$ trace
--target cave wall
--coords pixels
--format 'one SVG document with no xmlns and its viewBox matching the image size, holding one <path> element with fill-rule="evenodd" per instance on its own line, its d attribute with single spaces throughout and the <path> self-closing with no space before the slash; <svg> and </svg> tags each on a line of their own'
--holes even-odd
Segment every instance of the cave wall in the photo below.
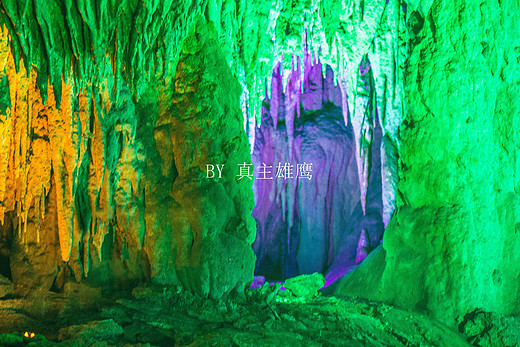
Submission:
<svg viewBox="0 0 520 347">
<path fill-rule="evenodd" d="M 426 312 L 451 324 L 455 324 L 455 318 L 476 308 L 507 314 L 519 313 L 520 309 L 519 287 L 520 283 L 520 183 L 518 154 L 520 147 L 518 133 L 520 106 L 520 36 L 517 26 L 520 15 L 520 4 L 516 1 L 490 1 L 477 2 L 457 1 L 433 1 L 430 7 L 417 8 L 409 18 L 411 51 L 405 78 L 405 86 L 408 114 L 400 129 L 398 201 L 398 209 L 385 233 L 382 250 L 372 257 L 359 270 L 344 281 L 337 292 L 350 295 L 359 295 Z"/>
<path fill-rule="evenodd" d="M 0 20 L 11 35 L 7 41 L 16 71 L 32 76 L 34 93 L 41 95 L 41 103 L 61 110 L 62 95 L 85 96 L 70 106 L 99 116 L 81 120 L 79 128 L 77 118 L 65 122 L 72 133 L 91 132 L 93 138 L 71 137 L 75 143 L 58 142 L 63 133 L 54 139 L 65 149 L 53 160 L 65 162 L 58 167 L 67 178 L 45 188 L 45 193 L 56 188 L 57 220 L 61 235 L 59 239 L 61 260 L 84 259 L 63 274 L 78 277 L 80 273 L 95 273 L 101 277 L 108 273 L 121 273 L 121 278 L 127 278 L 126 262 L 134 264 L 131 278 L 171 278 L 170 271 L 157 271 L 153 264 L 162 263 L 166 269 L 172 269 L 172 259 L 159 247 L 153 248 L 147 239 L 173 210 L 160 197 L 179 173 L 179 168 L 161 164 L 166 183 L 150 172 L 148 162 L 176 160 L 174 155 L 157 152 L 140 136 L 153 137 L 159 146 L 169 148 L 168 137 L 173 137 L 170 125 L 153 131 L 154 123 L 161 124 L 161 115 L 172 100 L 180 107 L 174 93 L 154 92 L 150 86 L 169 84 L 186 63 L 180 61 L 186 49 L 183 44 L 195 19 L 199 14 L 214 25 L 223 62 L 242 85 L 242 110 L 245 130 L 251 136 L 254 121 L 261 113 L 265 79 L 271 79 L 273 65 L 279 64 L 281 70 L 278 87 L 282 89 L 289 75 L 296 84 L 297 73 L 288 74 L 295 55 L 319 56 L 323 63 L 314 69 L 317 77 L 320 67 L 329 66 L 333 71 L 336 104 L 340 104 L 345 126 L 352 124 L 362 214 L 367 213 L 367 197 L 372 170 L 380 170 L 383 199 L 383 222 L 386 227 L 395 208 L 397 168 L 398 127 L 404 117 L 402 78 L 407 51 L 405 22 L 408 12 L 403 1 L 328 0 L 319 2 L 291 1 L 181 1 L 108 2 L 98 7 L 96 1 L 55 0 L 44 3 L 8 0 L 0 8 Z M 119 245 L 125 257 L 121 264 L 109 261 L 102 270 L 90 262 L 95 251 L 99 259 L 114 257 L 112 245 Z M 20 229 L 25 216 L 39 214 L 31 211 L 30 202 L 17 210 L 11 205 L 9 217 Z M 72 150 L 79 143 L 84 147 L 92 146 L 93 157 L 84 156 L 85 149 Z M 382 158 L 381 167 L 372 167 L 371 156 L 379 157 L 379 150 Z M 152 194 L 140 193 L 149 180 L 153 182 Z M 153 236 L 165 244 L 174 242 L 158 232 Z M 376 125 L 381 128 L 381 144 L 374 136 Z M 143 212 L 147 206 L 157 204 L 153 213 Z M 178 112 L 195 112 L 190 107 L 182 106 Z M 136 230 L 128 235 L 113 228 Z M 176 240 L 182 244 L 192 242 L 189 237 Z M 71 230 L 75 230 L 73 241 L 66 240 Z M 148 120 L 142 114 L 151 111 L 155 114 Z M 83 211 L 83 217 L 75 221 L 77 211 Z M 185 251 L 177 259 L 190 258 Z M 125 116 L 132 113 L 141 114 L 137 118 Z M 90 184 L 91 176 L 95 176 L 96 186 Z M 199 96 L 193 96 L 193 104 L 200 101 Z M 123 146 L 125 159 L 119 162 Z M 199 150 L 186 146 L 188 153 Z M 237 215 L 242 216 L 244 209 L 238 208 Z M 36 209 L 48 202 L 42 199 Z M 50 269 L 49 278 L 56 277 Z M 100 134 L 101 129 L 107 129 L 106 134 Z M 291 94 L 298 90 L 294 84 Z M 305 97 L 304 104 L 313 98 Z"/>
<path fill-rule="evenodd" d="M 254 239 L 255 227 L 251 214 L 253 200 L 250 182 L 236 181 L 231 174 L 216 182 L 206 179 L 206 164 L 215 162 L 231 167 L 250 160 L 247 138 L 242 129 L 242 116 L 239 103 L 241 88 L 231 71 L 221 50 L 215 28 L 201 16 L 192 21 L 177 58 L 178 64 L 174 70 L 157 69 L 137 94 L 126 82 L 111 74 L 87 83 L 73 74 L 64 76 L 61 81 L 42 85 L 39 77 L 44 72 L 33 66 L 29 73 L 23 61 L 18 62 L 8 30 L 3 27 L 0 43 L 0 76 L 3 99 L 0 127 L 1 138 L 0 155 L 0 233 L 9 257 L 11 277 L 21 293 L 38 288 L 61 290 L 66 281 L 82 281 L 95 285 L 121 286 L 141 280 L 178 284 L 204 296 L 219 297 L 244 288 L 253 277 L 254 255 L 250 246 Z"/>
<path fill-rule="evenodd" d="M 387 263 L 383 279 L 383 290 L 392 301 L 405 306 L 419 306 L 439 316 L 444 313 L 459 314 L 475 307 L 510 314 L 520 311 L 519 289 L 520 265 L 520 173 L 518 132 L 520 107 L 520 32 L 516 29 L 520 14 L 520 4 L 516 1 L 435 1 L 429 11 L 415 40 L 409 63 L 405 85 L 408 108 L 407 121 L 401 129 L 401 176 L 398 188 L 401 193 L 400 208 L 393 224 L 384 241 Z"/>
</svg>

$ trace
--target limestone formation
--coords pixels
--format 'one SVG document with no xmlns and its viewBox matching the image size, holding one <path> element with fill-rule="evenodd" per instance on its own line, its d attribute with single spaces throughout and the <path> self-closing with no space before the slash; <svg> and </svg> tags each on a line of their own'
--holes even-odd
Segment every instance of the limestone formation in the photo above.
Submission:
<svg viewBox="0 0 520 347">
<path fill-rule="evenodd" d="M 45 95 L 38 76 L 45 72 L 35 66 L 26 71 L 27 60 L 19 61 L 7 28 L 2 29 L 0 67 L 5 91 L 9 92 L 1 118 L 0 177 L 0 218 L 3 222 L 0 233 L 13 244 L 9 249 L 10 273 L 15 284 L 28 288 L 61 289 L 66 281 L 86 281 L 95 285 L 119 286 L 146 279 L 162 283 L 179 283 L 204 296 L 222 297 L 235 289 L 241 292 L 253 276 L 254 256 L 250 246 L 254 239 L 254 221 L 250 215 L 253 205 L 251 182 L 237 180 L 230 173 L 217 182 L 205 178 L 206 163 L 219 163 L 231 168 L 250 160 L 246 136 L 243 132 L 239 105 L 240 85 L 229 69 L 218 43 L 215 29 L 204 20 L 193 21 L 183 44 L 175 74 L 161 77 L 161 71 L 148 75 L 149 81 L 139 97 L 121 80 L 115 94 L 114 76 L 111 82 L 104 80 L 83 84 L 74 73 L 46 86 Z"/>
</svg>

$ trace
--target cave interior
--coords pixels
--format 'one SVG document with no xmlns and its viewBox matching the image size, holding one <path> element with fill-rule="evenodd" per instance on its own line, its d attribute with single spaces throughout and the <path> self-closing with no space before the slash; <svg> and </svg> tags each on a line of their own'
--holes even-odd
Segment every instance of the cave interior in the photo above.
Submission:
<svg viewBox="0 0 520 347">
<path fill-rule="evenodd" d="M 0 0 L 0 346 L 520 346 L 520 28 L 520 3 L 516 0 L 121 0 Z"/>
</svg>

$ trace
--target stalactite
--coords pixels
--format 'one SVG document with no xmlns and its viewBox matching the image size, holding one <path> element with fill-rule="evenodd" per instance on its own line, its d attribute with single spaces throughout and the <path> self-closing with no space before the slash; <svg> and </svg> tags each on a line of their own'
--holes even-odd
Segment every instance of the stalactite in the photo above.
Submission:
<svg viewBox="0 0 520 347">
<path fill-rule="evenodd" d="M 71 86 L 62 82 L 61 110 L 58 110 L 52 86 L 49 89 L 48 109 L 49 125 L 49 137 L 53 155 L 52 159 L 57 198 L 57 210 L 58 226 L 62 260 L 69 261 L 73 242 L 73 221 L 74 209 L 73 184 L 74 169 L 77 164 L 75 160 L 74 149 L 72 145 L 72 118 L 71 101 L 73 96 L 71 94 Z"/>
<path fill-rule="evenodd" d="M 0 179 L 0 224 L 4 224 L 5 211 L 9 209 L 8 202 L 10 200 L 8 195 L 11 190 L 6 176 L 8 172 L 10 156 L 11 124 L 13 117 L 11 117 L 11 108 L 9 106 L 4 110 L 0 110 L 0 172 L 5 179 Z M 0 79 L 4 80 L 9 79 L 9 75 L 6 70 L 6 68 L 10 54 L 8 40 L 8 32 L 6 26 L 0 26 Z M 8 90 L 3 85 L 2 87 L 1 92 L 10 94 L 7 100 L 12 101 L 12 96 L 14 91 L 9 87 L 9 83 L 7 83 Z"/>
<path fill-rule="evenodd" d="M 0 123 L 0 131 L 3 135 L 0 150 L 0 168 L 3 178 L 0 182 L 0 218 L 3 222 L 5 211 L 16 209 L 18 218 L 18 230 L 23 244 L 27 247 L 29 242 L 41 243 L 41 227 L 45 217 L 47 195 L 54 183 L 57 196 L 57 220 L 62 261 L 69 261 L 73 246 L 79 243 L 73 222 L 75 214 L 75 192 L 78 178 L 76 174 L 89 145 L 88 128 L 91 116 L 89 112 L 89 103 L 83 92 L 74 95 L 75 87 L 61 79 L 61 88 L 56 89 L 57 84 L 48 86 L 46 104 L 40 94 L 38 72 L 35 68 L 28 75 L 24 65 L 20 63 L 20 71 L 16 71 L 15 58 L 5 45 L 0 56 L 0 71 L 9 78 L 10 102 L 14 107 L 6 109 L 5 121 Z M 98 120 L 97 131 L 92 141 L 93 155 L 93 163 L 98 165 L 93 177 L 97 178 L 96 191 L 101 191 L 102 186 L 108 187 L 108 177 L 105 173 L 104 154 L 101 125 Z M 29 229 L 29 210 L 35 208 L 35 228 Z M 108 94 L 105 89 L 103 96 L 105 100 L 104 107 L 98 110 L 106 112 L 110 107 Z M 0 44 L 9 41 L 7 31 L 3 28 Z M 73 99 L 78 99 L 79 111 L 73 111 L 72 105 Z M 90 242 L 88 237 L 82 241 L 87 249 Z M 101 249 L 102 243 L 100 235 L 96 243 Z M 88 264 L 88 249 L 85 253 L 85 263 Z M 94 234 L 101 235 L 106 234 L 106 230 Z M 60 101 L 55 93 L 59 89 Z M 96 115 L 95 107 L 92 114 Z"/>
<path fill-rule="evenodd" d="M 0 89 L 8 90 L 10 104 L 5 113 L 0 109 L 0 153 L 0 173 L 5 173 L 5 179 L 0 179 L 0 220 L 4 220 L 4 213 L 13 211 L 18 217 L 18 230 L 27 242 L 40 239 L 40 228 L 33 230 L 30 223 L 45 224 L 46 209 L 54 207 L 47 199 L 56 199 L 61 259 L 69 261 L 76 275 L 81 271 L 86 276 L 95 262 L 102 259 L 105 239 L 115 238 L 120 229 L 132 229 L 122 238 L 138 251 L 146 244 L 143 226 L 145 217 L 124 205 L 124 199 L 131 195 L 132 204 L 142 204 L 146 190 L 148 196 L 157 194 L 141 181 L 146 164 L 142 157 L 144 144 L 138 143 L 136 133 L 146 127 L 146 122 L 130 124 L 119 107 L 134 107 L 144 98 L 148 100 L 154 92 L 148 90 L 149 81 L 172 83 L 172 73 L 177 71 L 181 47 L 191 47 L 183 44 L 194 18 L 210 5 L 197 0 L 189 7 L 178 6 L 174 1 L 137 3 L 111 2 L 104 7 L 95 6 L 93 1 L 76 2 L 61 0 L 41 5 L 30 1 L 22 8 L 15 0 L 4 1 L 0 17 L 3 26 L 0 43 Z M 308 28 L 308 37 L 295 19 L 278 17 L 280 10 L 273 8 L 268 20 L 258 13 L 258 3 L 241 4 L 241 15 L 237 15 L 238 4 L 228 2 L 207 15 L 214 21 L 224 59 L 244 86 L 245 132 L 256 133 L 253 118 L 260 113 L 265 76 L 271 76 L 270 118 L 275 128 L 284 121 L 290 144 L 288 153 L 274 157 L 275 162 L 292 162 L 300 144 L 294 140 L 300 113 L 320 109 L 327 103 L 342 107 L 344 126 L 349 126 L 348 117 L 356 120 L 357 140 L 361 142 L 362 128 L 358 115 L 351 112 L 358 97 L 354 83 L 359 61 L 374 37 L 383 6 L 378 2 L 367 1 L 361 30 L 346 13 L 324 13 L 315 4 L 304 14 L 316 25 Z M 290 225 L 297 216 L 296 185 L 289 184 L 271 185 L 270 196 L 278 189 L 285 192 L 275 197 L 288 213 L 282 216 Z M 324 79 L 322 62 L 330 64 L 339 81 L 335 86 L 326 75 Z M 385 112 L 385 126 L 397 118 L 396 112 Z M 159 98 L 161 104 L 171 104 L 164 87 Z M 270 35 L 267 39 L 259 28 L 268 22 Z M 293 54 L 291 73 L 283 75 Z M 292 5 L 296 20 L 301 11 Z M 299 56 L 303 56 L 303 78 L 300 64 Z M 37 222 L 33 220 L 32 208 L 36 209 Z M 290 87 L 284 92 L 284 76 Z M 8 45 L 7 29 L 13 34 Z M 37 128 L 44 118 L 48 125 Z M 281 55 L 281 60 L 273 67 L 273 61 Z M 291 240 L 291 225 L 288 230 L 288 244 Z M 353 16 L 357 21 L 360 11 L 354 11 Z M 231 42 L 246 42 L 241 45 L 228 45 Z M 392 144 L 398 144 L 392 131 Z M 279 30 L 284 26 L 295 31 Z M 303 38 L 308 45 L 299 44 Z M 322 23 L 333 23 L 325 28 Z M 292 42 L 288 46 L 279 42 Z"/>
<path fill-rule="evenodd" d="M 286 128 L 289 147 L 289 156 L 292 157 L 292 151 L 294 136 L 294 120 L 296 109 L 299 105 L 298 91 L 301 87 L 299 83 L 300 74 L 294 69 L 294 56 L 293 58 L 292 67 L 287 79 L 286 91 L 285 92 L 285 124 Z"/>
<path fill-rule="evenodd" d="M 275 129 L 277 128 L 278 123 L 279 109 L 281 100 L 281 96 L 283 92 L 282 76 L 281 69 L 281 64 L 282 63 L 278 62 L 273 70 L 271 85 L 271 90 L 270 113 Z"/>
<path fill-rule="evenodd" d="M 350 119 L 349 114 L 348 93 L 348 87 L 346 71 L 342 70 L 341 69 L 338 79 L 338 83 L 340 87 L 341 90 L 342 112 L 345 126 L 349 126 L 348 125 Z"/>
<path fill-rule="evenodd" d="M 361 203 L 364 214 L 366 209 L 366 197 L 371 166 L 371 146 L 372 140 L 373 118 L 372 113 L 374 112 L 373 103 L 374 92 L 373 94 L 371 64 L 366 54 L 359 66 L 359 68 L 356 91 L 354 114 L 355 116 L 352 122 L 356 138 L 356 158 L 358 165 L 358 174 L 360 182 L 361 194 Z"/>
</svg>

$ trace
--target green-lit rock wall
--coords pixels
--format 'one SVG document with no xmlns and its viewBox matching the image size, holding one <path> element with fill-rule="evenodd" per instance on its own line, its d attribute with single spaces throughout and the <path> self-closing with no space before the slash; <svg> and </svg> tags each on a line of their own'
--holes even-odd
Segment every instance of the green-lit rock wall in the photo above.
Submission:
<svg viewBox="0 0 520 347">
<path fill-rule="evenodd" d="M 6 0 L 0 6 L 0 21 L 2 25 L 2 85 L 5 105 L 1 168 L 5 174 L 0 185 L 0 214 L 5 217 L 5 249 L 17 249 L 35 253 L 41 264 L 28 279 L 30 286 L 61 287 L 67 278 L 81 280 L 83 276 L 107 282 L 117 277 L 122 281 L 150 278 L 161 281 L 181 281 L 186 286 L 207 293 L 199 277 L 210 276 L 207 268 L 193 278 L 180 270 L 198 260 L 199 254 L 190 250 L 190 243 L 197 245 L 209 229 L 226 229 L 237 239 L 219 240 L 224 248 L 234 249 L 237 240 L 252 242 L 250 212 L 251 199 L 248 189 L 226 184 L 212 192 L 221 201 L 232 203 L 231 211 L 218 211 L 214 225 L 195 222 L 193 216 L 198 213 L 211 214 L 212 207 L 198 204 L 197 192 L 182 194 L 177 191 L 168 195 L 178 204 L 182 201 L 191 208 L 173 208 L 164 192 L 187 177 L 201 175 L 191 169 L 221 156 L 235 164 L 244 158 L 233 147 L 247 146 L 236 133 L 223 131 L 239 122 L 230 104 L 238 101 L 236 93 L 242 94 L 245 129 L 250 132 L 253 119 L 258 117 L 265 82 L 276 60 L 282 57 L 282 69 L 287 70 L 294 54 L 302 54 L 306 46 L 334 68 L 341 86 L 345 123 L 350 114 L 355 125 L 356 144 L 364 143 L 357 156 L 358 165 L 369 163 L 372 130 L 366 110 L 376 103 L 386 135 L 383 148 L 385 155 L 385 224 L 394 210 L 397 128 L 404 116 L 401 84 L 406 45 L 398 45 L 405 32 L 405 13 L 399 1 L 269 1 L 95 1 L 53 0 L 45 2 Z M 215 40 L 200 42 L 196 55 L 206 54 L 221 56 L 209 68 L 203 58 L 193 61 L 189 54 L 191 29 L 201 15 L 214 27 L 219 49 L 202 48 Z M 356 98 L 359 64 L 368 52 L 374 73 L 370 94 L 378 99 Z M 248 264 L 236 272 L 225 270 L 232 284 L 216 281 L 213 290 L 227 292 L 235 280 L 249 271 Z M 213 129 L 201 129 L 191 116 L 217 120 L 221 138 L 211 141 Z M 28 268 L 11 255 L 14 278 Z M 169 112 L 190 115 L 185 121 L 190 128 L 169 116 Z M 41 253 L 40 236 L 52 240 L 53 247 Z M 360 186 L 366 186 L 370 169 L 364 164 Z M 172 227 L 175 223 L 192 228 L 190 237 L 182 228 Z M 241 83 L 242 90 L 234 89 L 233 78 Z M 250 264 L 251 252 L 239 261 Z M 202 73 L 213 78 L 198 81 Z M 382 102 L 387 93 L 393 102 Z M 189 138 L 196 139 L 196 145 L 185 142 Z M 218 122 L 221 114 L 230 121 Z M 203 142 L 211 143 L 209 148 L 201 148 Z M 347 102 L 348 92 L 354 98 Z"/>
<path fill-rule="evenodd" d="M 387 231 L 384 241 L 387 263 L 382 282 L 383 297 L 397 304 L 425 309 L 440 317 L 447 312 L 453 315 L 462 313 L 475 307 L 509 314 L 520 311 L 520 170 L 518 129 L 520 125 L 520 34 L 518 27 L 520 3 L 513 1 L 434 1 L 414 42 L 405 79 L 405 87 L 408 110 L 407 119 L 401 128 L 399 210 Z"/>
<path fill-rule="evenodd" d="M 430 8 L 420 8 L 409 17 L 411 51 L 404 80 L 407 115 L 400 129 L 398 208 L 385 233 L 382 252 L 378 252 L 342 283 L 338 292 L 347 295 L 355 294 L 385 301 L 404 307 L 425 311 L 450 324 L 455 324 L 454 318 L 476 308 L 508 314 L 520 312 L 520 170 L 518 129 L 520 125 L 520 34 L 518 27 L 520 4 L 516 1 L 440 1 L 433 1 Z"/>
</svg>

